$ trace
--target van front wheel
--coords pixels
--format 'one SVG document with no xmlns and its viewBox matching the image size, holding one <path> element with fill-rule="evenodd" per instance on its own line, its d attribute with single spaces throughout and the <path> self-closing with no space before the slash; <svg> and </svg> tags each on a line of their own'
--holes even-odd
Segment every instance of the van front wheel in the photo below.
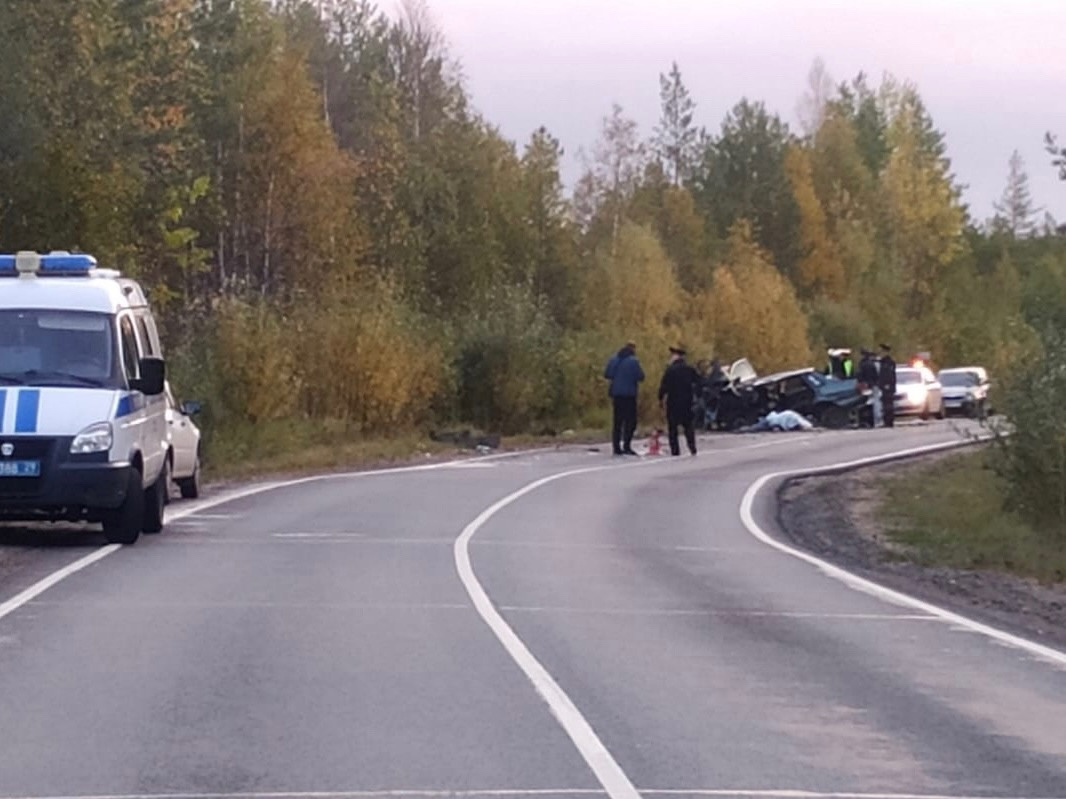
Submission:
<svg viewBox="0 0 1066 799">
<path fill-rule="evenodd" d="M 137 467 L 130 467 L 124 502 L 120 507 L 106 513 L 103 519 L 103 530 L 108 543 L 129 545 L 135 543 L 140 535 L 144 519 L 144 494 L 141 473 Z"/>
<path fill-rule="evenodd" d="M 164 460 L 163 466 L 157 479 L 150 487 L 144 490 L 144 508 L 143 531 L 150 534 L 160 533 L 163 529 L 165 508 L 169 493 L 169 458 Z"/>
</svg>

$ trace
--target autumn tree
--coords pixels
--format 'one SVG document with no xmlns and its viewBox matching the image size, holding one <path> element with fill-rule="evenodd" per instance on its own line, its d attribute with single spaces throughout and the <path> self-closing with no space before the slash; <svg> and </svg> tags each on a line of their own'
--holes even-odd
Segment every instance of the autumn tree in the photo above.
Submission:
<svg viewBox="0 0 1066 799">
<path fill-rule="evenodd" d="M 718 134 L 708 141 L 693 181 L 693 188 L 698 206 L 706 216 L 715 235 L 724 239 L 736 221 L 743 218 L 750 221 L 756 240 L 771 253 L 777 266 L 789 274 L 794 268 L 798 252 L 797 243 L 798 212 L 784 168 L 785 155 L 794 138 L 787 125 L 776 115 L 770 114 L 763 103 L 754 103 L 745 99 L 739 102 L 727 115 Z"/>
<path fill-rule="evenodd" d="M 586 157 L 585 170 L 575 190 L 575 207 L 580 222 L 593 242 L 608 240 L 611 251 L 615 251 L 621 229 L 627 215 L 629 204 L 638 186 L 644 169 L 646 154 L 645 147 L 639 136 L 637 123 L 625 115 L 621 106 L 615 103 L 610 114 L 602 119 L 600 137 L 593 146 L 590 158 Z"/>
<path fill-rule="evenodd" d="M 807 362 L 811 356 L 807 333 L 807 320 L 791 285 L 776 269 L 769 254 L 756 243 L 751 225 L 745 220 L 739 220 L 730 231 L 725 261 L 715 270 L 713 283 L 706 301 L 712 305 L 716 348 L 719 355 L 726 358 L 748 357 L 759 371 L 768 372 Z"/>
<path fill-rule="evenodd" d="M 591 326 L 616 330 L 622 335 L 634 335 L 638 331 L 648 334 L 663 336 L 678 320 L 682 300 L 675 269 L 652 230 L 628 222 L 620 229 L 616 248 L 602 248 L 586 277 L 584 317 Z"/>
<path fill-rule="evenodd" d="M 1029 187 L 1029 179 L 1022 157 L 1016 149 L 1009 158 L 1007 183 L 1000 199 L 994 205 L 997 215 L 996 226 L 1005 230 L 1012 236 L 1025 236 L 1030 234 L 1035 226 L 1033 218 L 1040 209 L 1034 208 Z"/>
<path fill-rule="evenodd" d="M 522 219 L 529 229 L 530 245 L 526 280 L 536 295 L 545 297 L 555 318 L 560 322 L 572 321 L 578 286 L 576 262 L 577 254 L 574 229 L 569 219 L 570 206 L 565 196 L 561 173 L 562 145 L 542 126 L 533 133 L 525 148 L 521 161 L 524 193 Z"/>
<path fill-rule="evenodd" d="M 891 113 L 888 140 L 891 149 L 881 182 L 887 216 L 885 222 L 891 262 L 901 281 L 900 300 L 906 319 L 917 320 L 936 310 L 936 302 L 944 289 L 940 278 L 948 264 L 960 252 L 964 213 L 958 201 L 958 191 L 949 172 L 950 164 L 940 151 L 939 140 L 929 134 L 926 115 L 915 90 L 904 86 L 892 95 L 890 103 Z"/>
<path fill-rule="evenodd" d="M 667 175 L 673 186 L 677 187 L 690 178 L 697 158 L 700 134 L 693 121 L 696 106 L 683 82 L 678 65 L 674 62 L 668 75 L 659 74 L 660 94 L 660 120 L 654 132 L 653 146 L 657 156 L 665 166 Z"/>
<path fill-rule="evenodd" d="M 799 214 L 799 242 L 800 252 L 795 271 L 795 282 L 805 297 L 823 296 L 836 302 L 844 298 L 846 287 L 846 275 L 836 244 L 829 231 L 826 213 L 815 189 L 810 156 L 805 147 L 795 146 L 788 151 L 785 160 L 785 171 L 790 183 Z"/>
<path fill-rule="evenodd" d="M 824 120 L 827 108 L 832 97 L 834 86 L 823 59 L 819 57 L 813 61 L 807 77 L 807 89 L 797 105 L 797 113 L 803 132 L 808 136 L 813 135 L 821 126 Z"/>
</svg>

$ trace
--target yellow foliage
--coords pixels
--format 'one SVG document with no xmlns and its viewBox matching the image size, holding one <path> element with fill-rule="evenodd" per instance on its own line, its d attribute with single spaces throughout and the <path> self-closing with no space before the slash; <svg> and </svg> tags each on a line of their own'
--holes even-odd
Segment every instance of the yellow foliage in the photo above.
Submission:
<svg viewBox="0 0 1066 799">
<path fill-rule="evenodd" d="M 801 253 L 797 266 L 797 283 L 806 296 L 820 296 L 835 300 L 842 300 L 846 293 L 846 279 L 844 267 L 837 247 L 828 230 L 826 215 L 814 187 L 811 160 L 807 150 L 799 146 L 793 146 L 788 150 L 785 160 L 785 173 L 790 183 L 800 218 L 799 230 Z"/>
<path fill-rule="evenodd" d="M 904 311 L 908 319 L 920 319 L 933 310 L 941 279 L 946 268 L 961 250 L 964 213 L 956 198 L 944 165 L 921 144 L 920 122 L 912 105 L 902 103 L 890 127 L 891 153 L 882 176 L 881 185 L 897 267 L 902 278 Z"/>
<path fill-rule="evenodd" d="M 743 220 L 734 224 L 730 233 L 728 254 L 724 263 L 716 269 L 707 301 L 713 309 L 714 337 L 717 352 L 724 361 L 746 356 L 760 372 L 766 372 L 810 364 L 811 354 L 808 341 L 808 324 L 791 285 L 775 268 L 768 254 L 754 243 L 750 224 Z"/>
<path fill-rule="evenodd" d="M 373 289 L 356 302 L 308 305 L 297 322 L 298 335 L 292 336 L 305 409 L 311 416 L 343 420 L 361 430 L 389 433 L 401 427 L 406 429 L 429 418 L 433 401 L 447 380 L 444 354 L 439 343 L 427 339 L 417 321 L 392 293 L 384 289 Z"/>
<path fill-rule="evenodd" d="M 292 337 L 290 327 L 279 313 L 260 304 L 255 305 L 236 300 L 224 300 L 216 309 L 217 326 L 216 330 L 217 344 L 215 355 L 218 365 L 218 379 L 222 397 L 227 406 L 253 422 L 281 419 L 294 411 L 301 383 L 297 371 L 296 357 L 291 347 Z"/>
<path fill-rule="evenodd" d="M 614 254 L 600 256 L 586 278 L 584 297 L 586 317 L 594 327 L 622 330 L 627 335 L 647 334 L 662 335 L 677 322 L 682 308 L 682 296 L 675 269 L 654 233 L 645 227 L 626 223 L 620 230 Z"/>
</svg>

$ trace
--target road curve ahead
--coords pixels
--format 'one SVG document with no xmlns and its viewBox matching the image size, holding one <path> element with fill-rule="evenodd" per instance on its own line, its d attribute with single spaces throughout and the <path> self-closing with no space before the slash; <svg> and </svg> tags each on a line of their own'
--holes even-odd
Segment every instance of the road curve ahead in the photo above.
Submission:
<svg viewBox="0 0 1066 799">
<path fill-rule="evenodd" d="M 759 540 L 749 526 L 773 529 L 770 490 L 754 496 L 745 525 L 739 511 L 748 486 L 768 472 L 832 464 L 955 439 L 951 425 L 935 423 L 888 430 L 716 437 L 695 458 L 618 461 L 580 450 L 524 455 L 417 470 L 303 481 L 210 506 L 190 506 L 163 535 L 111 553 L 0 614 L 0 797 L 253 797 L 316 799 L 351 797 L 745 797 L 751 798 L 1066 797 L 1066 657 L 1042 654 L 925 607 L 875 593 Z M 41 556 L 58 566 L 65 551 L 54 547 Z M 17 588 L 0 586 L 0 609 Z"/>
</svg>

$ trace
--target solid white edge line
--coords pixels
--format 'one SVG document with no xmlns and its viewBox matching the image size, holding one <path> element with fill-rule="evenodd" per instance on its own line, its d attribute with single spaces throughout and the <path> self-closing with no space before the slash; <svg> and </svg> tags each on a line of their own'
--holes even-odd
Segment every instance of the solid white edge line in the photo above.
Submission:
<svg viewBox="0 0 1066 799">
<path fill-rule="evenodd" d="M 364 477 L 444 469 L 475 460 L 492 460 L 522 456 L 536 450 L 511 453 L 503 453 L 477 458 L 461 459 L 413 466 L 388 468 L 374 471 L 360 471 L 310 476 L 291 480 L 265 482 L 223 493 L 216 497 L 194 502 L 173 511 L 167 508 L 165 523 L 177 521 L 214 507 L 276 489 L 305 483 L 330 479 Z M 68 577 L 120 550 L 122 545 L 108 544 L 51 573 L 0 604 L 0 620 Z"/>
<path fill-rule="evenodd" d="M 449 469 L 457 465 L 477 461 L 501 460 L 543 453 L 549 454 L 561 451 L 557 449 L 531 449 L 431 463 L 374 470 L 344 472 L 314 475 L 294 479 L 260 483 L 222 493 L 215 497 L 193 502 L 176 510 L 166 509 L 165 523 L 177 521 L 215 507 L 269 491 L 314 482 L 338 479 L 350 479 Z M 50 574 L 0 604 L 0 620 L 38 596 L 64 579 L 118 551 L 123 546 L 115 544 L 108 544 Z M 741 447 L 736 450 L 756 449 L 776 442 L 765 442 L 749 447 Z M 641 461 L 660 463 L 669 461 L 664 459 L 655 461 Z M 611 468 L 606 465 L 592 469 Z"/>
<path fill-rule="evenodd" d="M 531 652 L 499 613 L 474 573 L 469 554 L 469 543 L 474 534 L 499 511 L 544 485 L 573 476 L 611 469 L 609 465 L 567 471 L 539 479 L 504 497 L 486 509 L 465 528 L 455 541 L 454 554 L 458 575 L 476 610 L 516 664 L 526 675 L 611 799 L 640 799 L 640 794 L 569 697 Z"/>
<path fill-rule="evenodd" d="M 428 799 L 439 799 L 473 797 L 499 797 L 602 796 L 606 793 L 601 789 L 551 789 L 451 790 L 399 789 L 389 790 L 216 793 L 105 794 L 32 795 L 0 797 L 0 799 L 363 799 L 417 797 Z M 973 795 L 841 792 L 821 792 L 798 789 L 661 789 L 643 791 L 648 796 L 702 796 L 744 799 L 1046 799 L 1046 797 L 1005 797 Z"/>
<path fill-rule="evenodd" d="M 102 547 L 56 571 L 52 573 L 0 604 L 0 620 L 32 600 L 62 580 L 104 558 L 121 548 L 119 544 L 111 544 Z"/>
<path fill-rule="evenodd" d="M 815 566 L 828 576 L 841 582 L 850 588 L 898 606 L 910 607 L 931 615 L 947 623 L 961 627 L 1006 645 L 1026 652 L 1059 667 L 1066 667 L 1066 652 L 1012 634 L 867 579 L 809 553 L 784 543 L 766 531 L 754 518 L 753 507 L 757 495 L 769 483 L 786 478 L 842 471 L 965 446 L 973 442 L 948 442 L 948 443 L 916 447 L 876 456 L 814 468 L 806 468 L 782 471 L 766 474 L 754 481 L 744 494 L 740 507 L 740 518 L 747 531 L 761 542 L 786 554 Z"/>
</svg>

